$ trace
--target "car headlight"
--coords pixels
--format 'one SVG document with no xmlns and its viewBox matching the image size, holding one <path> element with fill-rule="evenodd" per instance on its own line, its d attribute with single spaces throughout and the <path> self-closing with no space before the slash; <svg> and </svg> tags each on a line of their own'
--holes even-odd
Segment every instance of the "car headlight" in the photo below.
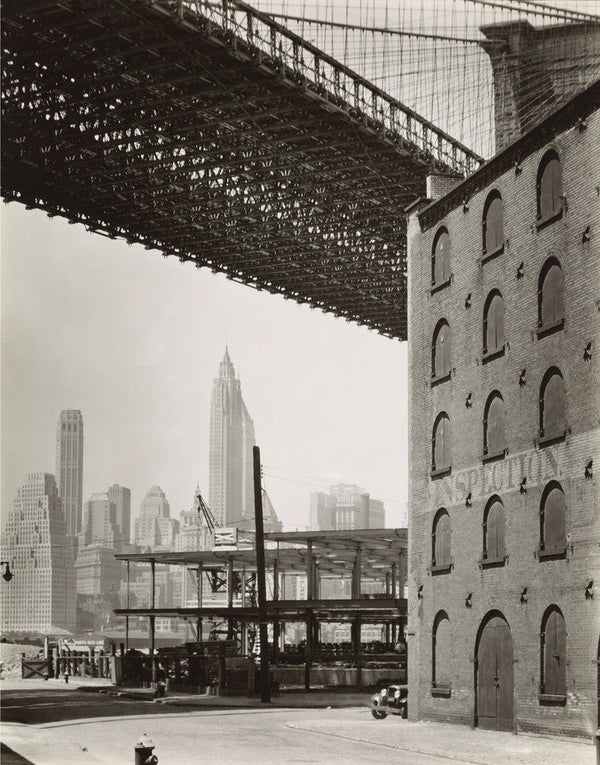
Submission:
<svg viewBox="0 0 600 765">
<path fill-rule="evenodd" d="M 395 699 L 399 699 L 401 694 L 399 690 L 396 690 L 394 696 Z"/>
<path fill-rule="evenodd" d="M 388 692 L 386 688 L 383 688 L 380 693 L 382 697 L 386 696 Z"/>
</svg>

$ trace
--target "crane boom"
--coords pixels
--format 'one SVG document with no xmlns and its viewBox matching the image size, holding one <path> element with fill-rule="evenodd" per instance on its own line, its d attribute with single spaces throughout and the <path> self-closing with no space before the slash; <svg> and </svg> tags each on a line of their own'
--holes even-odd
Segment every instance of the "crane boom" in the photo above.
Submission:
<svg viewBox="0 0 600 765">
<path fill-rule="evenodd" d="M 215 527 L 219 527 L 220 525 L 215 518 L 212 512 L 204 500 L 199 490 L 196 494 L 196 499 L 198 503 L 198 513 L 203 515 L 205 520 L 206 524 L 211 532 L 214 533 Z"/>
</svg>

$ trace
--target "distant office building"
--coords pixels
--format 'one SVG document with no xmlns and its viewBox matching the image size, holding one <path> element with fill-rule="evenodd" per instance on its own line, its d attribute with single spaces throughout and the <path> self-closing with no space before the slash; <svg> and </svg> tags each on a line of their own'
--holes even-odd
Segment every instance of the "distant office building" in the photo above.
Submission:
<svg viewBox="0 0 600 765">
<path fill-rule="evenodd" d="M 124 564 L 119 560 L 115 559 L 115 551 L 113 547 L 97 544 L 93 544 L 86 547 L 80 547 L 78 553 L 75 564 L 77 584 L 77 595 L 100 596 L 118 595 L 120 590 Z"/>
<path fill-rule="evenodd" d="M 80 410 L 62 410 L 58 419 L 56 445 L 56 481 L 66 525 L 66 532 L 68 536 L 74 536 L 81 530 L 82 516 L 83 458 L 84 439 L 83 434 L 83 420 Z"/>
<path fill-rule="evenodd" d="M 135 521 L 135 543 L 143 548 L 150 548 L 154 550 L 174 550 L 179 529 L 179 521 L 170 517 L 170 506 L 162 489 L 158 486 L 153 486 L 147 493 L 140 507 L 140 515 Z"/>
<path fill-rule="evenodd" d="M 219 525 L 252 530 L 254 525 L 253 447 L 255 443 L 254 425 L 242 397 L 240 380 L 236 376 L 227 348 L 219 369 L 219 377 L 214 380 L 211 401 L 210 447 L 209 456 L 209 505 Z M 281 526 L 270 504 L 268 523 L 265 515 L 265 531 L 281 530 Z"/>
<path fill-rule="evenodd" d="M 182 551 L 207 550 L 212 548 L 213 543 L 213 539 L 199 506 L 199 502 L 198 497 L 199 487 L 197 487 L 194 496 L 192 509 L 180 511 L 179 534 L 176 541 L 176 551 Z"/>
<path fill-rule="evenodd" d="M 267 492 L 263 489 L 262 493 L 263 513 L 263 523 L 265 531 L 272 532 L 282 532 L 282 523 L 278 519 L 272 502 Z"/>
<path fill-rule="evenodd" d="M 129 544 L 131 536 L 131 490 L 128 488 L 115 484 L 108 488 L 108 499 L 116 505 L 116 525 L 118 529 L 118 537 L 115 542 L 115 547 L 120 550 L 125 546 Z"/>
<path fill-rule="evenodd" d="M 74 630 L 76 625 L 76 605 L 75 574 L 67 540 L 64 518 L 54 476 L 46 473 L 30 473 L 17 493 L 12 512 L 9 513 L 3 536 L 2 558 L 8 562 L 14 575 L 12 580 L 0 587 L 0 598 L 3 631 L 16 630 L 24 631 L 60 629 Z"/>
<path fill-rule="evenodd" d="M 321 492 L 311 494 L 311 529 L 318 530 L 342 530 L 376 528 L 385 528 L 385 509 L 382 501 L 371 498 L 368 492 L 355 485 L 341 483 L 330 487 L 329 494 Z"/>
<path fill-rule="evenodd" d="M 84 507 L 82 530 L 78 536 L 79 547 L 91 545 L 101 545 L 106 547 L 115 548 L 120 533 L 116 523 L 116 504 L 110 501 L 107 493 L 94 493 Z"/>
</svg>

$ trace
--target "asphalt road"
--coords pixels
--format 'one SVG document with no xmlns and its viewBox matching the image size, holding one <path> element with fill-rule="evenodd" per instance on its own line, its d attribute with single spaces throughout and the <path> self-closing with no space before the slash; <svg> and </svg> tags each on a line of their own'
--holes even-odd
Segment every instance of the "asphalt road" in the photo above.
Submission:
<svg viewBox="0 0 600 765">
<path fill-rule="evenodd" d="M 23 690 L 2 690 L 1 721 L 6 722 L 36 725 L 70 720 L 128 716 L 180 714 L 191 711 L 193 707 L 162 705 L 149 701 L 131 699 L 121 696 L 114 696 L 90 691 L 84 692 L 73 690 L 53 690 L 43 691 L 36 689 L 31 691 Z"/>
<path fill-rule="evenodd" d="M 595 760 L 594 748 L 585 743 L 518 736 L 500 732 L 472 730 L 466 726 L 408 722 L 394 716 L 378 722 L 374 720 L 366 707 L 329 708 L 228 708 L 169 705 L 72 689 L 51 688 L 44 684 L 36 688 L 2 689 L 2 742 L 26 759 L 13 758 L 4 748 L 1 765 L 131 765 L 134 761 L 134 746 L 143 734 L 148 734 L 155 744 L 159 765 L 239 765 L 277 765 L 301 763 L 320 765 L 358 765 L 391 760 L 396 765 L 449 765 L 449 761 L 475 765 L 591 765 Z"/>
</svg>

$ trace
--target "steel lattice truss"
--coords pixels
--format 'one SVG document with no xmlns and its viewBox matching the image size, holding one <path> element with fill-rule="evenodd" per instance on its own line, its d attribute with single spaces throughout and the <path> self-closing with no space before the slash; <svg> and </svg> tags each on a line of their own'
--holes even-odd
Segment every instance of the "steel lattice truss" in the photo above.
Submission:
<svg viewBox="0 0 600 765">
<path fill-rule="evenodd" d="M 424 191 L 424 177 L 433 167 L 471 172 L 480 158 L 358 76 L 267 17 L 239 2 L 204 3 L 133 0 L 7 0 L 3 3 L 2 122 L 2 196 L 81 222 L 91 231 L 127 239 L 212 269 L 249 285 L 318 307 L 396 338 L 406 339 L 405 206 Z"/>
</svg>

